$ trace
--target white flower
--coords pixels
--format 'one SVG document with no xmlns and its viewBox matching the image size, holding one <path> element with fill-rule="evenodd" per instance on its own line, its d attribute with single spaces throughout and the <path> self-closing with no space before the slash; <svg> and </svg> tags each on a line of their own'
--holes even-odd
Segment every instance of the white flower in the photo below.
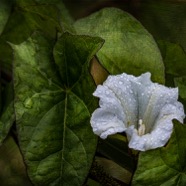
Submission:
<svg viewBox="0 0 186 186">
<path fill-rule="evenodd" d="M 159 84 L 151 82 L 150 78 L 151 74 L 149 73 L 142 74 L 141 76 L 137 77 L 123 73 L 124 74 L 118 75 L 110 75 L 107 79 L 103 84 L 104 85 L 99 85 L 93 95 L 100 98 L 99 105 L 100 103 L 100 108 L 96 109 L 92 115 L 91 120 L 91 124 L 94 133 L 98 135 L 104 139 L 109 135 L 114 134 L 118 132 L 126 132 L 129 143 L 129 147 L 137 150 L 144 151 L 155 148 L 160 147 L 165 145 L 169 139 L 171 135 L 173 128 L 172 120 L 176 119 L 182 122 L 185 116 L 182 104 L 177 101 L 178 97 L 178 88 L 169 88 Z"/>
</svg>

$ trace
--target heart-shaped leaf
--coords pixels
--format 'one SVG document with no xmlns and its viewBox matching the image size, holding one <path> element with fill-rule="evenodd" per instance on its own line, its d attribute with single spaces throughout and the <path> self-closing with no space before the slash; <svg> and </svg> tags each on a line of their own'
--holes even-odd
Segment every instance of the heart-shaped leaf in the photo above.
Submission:
<svg viewBox="0 0 186 186">
<path fill-rule="evenodd" d="M 42 36 L 35 34 L 26 41 L 19 45 L 13 45 L 15 61 L 15 67 L 14 71 L 15 75 L 15 108 L 20 146 L 27 165 L 29 177 L 35 185 L 54 185 L 73 186 L 82 185 L 88 173 L 96 147 L 97 139 L 93 133 L 89 123 L 91 111 L 96 104 L 94 99 L 92 93 L 95 88 L 91 77 L 88 71 L 88 62 L 102 45 L 103 40 L 99 38 L 94 38 L 86 36 L 78 36 L 65 33 L 58 41 L 54 49 L 54 53 L 56 64 L 53 60 L 53 43 Z"/>
<path fill-rule="evenodd" d="M 164 83 L 164 67 L 161 55 L 156 43 L 153 38 L 143 26 L 133 17 L 127 13 L 121 10 L 114 8 L 105 8 L 85 18 L 76 21 L 74 25 L 77 33 L 82 34 L 87 34 L 93 36 L 97 36 L 102 37 L 105 41 L 104 45 L 97 55 L 100 62 L 111 74 L 118 74 L 124 72 L 136 75 L 140 75 L 145 72 L 149 71 L 152 75 L 152 79 L 161 83 Z"/>
</svg>

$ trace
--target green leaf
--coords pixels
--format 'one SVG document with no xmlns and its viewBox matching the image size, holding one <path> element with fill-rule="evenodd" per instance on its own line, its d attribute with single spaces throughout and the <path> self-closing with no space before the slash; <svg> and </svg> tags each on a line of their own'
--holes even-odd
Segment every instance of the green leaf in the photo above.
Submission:
<svg viewBox="0 0 186 186">
<path fill-rule="evenodd" d="M 5 41 L 8 41 L 12 43 L 18 44 L 26 40 L 35 30 L 39 30 L 43 32 L 50 37 L 54 39 L 56 39 L 57 30 L 61 32 L 63 32 L 60 24 L 59 15 L 59 9 L 53 4 L 34 4 L 36 3 L 31 4 L 32 0 L 29 4 L 25 4 L 24 2 L 20 2 L 14 8 L 14 10 L 11 15 L 2 35 L 2 39 Z"/>
<path fill-rule="evenodd" d="M 166 81 L 170 81 L 170 83 L 172 78 L 172 84 L 174 83 L 173 81 L 174 77 L 176 77 L 185 76 L 186 66 L 186 54 L 182 47 L 177 44 L 168 42 L 163 40 L 161 40 L 157 42 L 161 51 L 165 66 L 165 70 L 166 76 L 167 76 Z"/>
<path fill-rule="evenodd" d="M 61 0 L 34 0 L 37 2 L 41 4 L 52 4 L 56 6 L 59 10 L 58 15 L 59 13 L 58 18 L 60 22 L 60 24 L 64 32 L 66 32 L 66 31 L 74 33 L 75 32 L 73 27 L 73 23 L 74 21 L 70 14 L 69 13 L 65 6 L 62 2 Z"/>
<path fill-rule="evenodd" d="M 164 67 L 160 52 L 153 38 L 137 20 L 127 13 L 121 10 L 114 8 L 105 8 L 85 18 L 76 21 L 74 25 L 76 30 L 78 34 L 87 34 L 93 36 L 97 36 L 102 37 L 105 41 L 104 45 L 97 55 L 100 62 L 111 74 L 118 74 L 124 72 L 131 74 L 138 75 L 147 71 L 151 72 L 153 80 L 164 84 Z"/>
<path fill-rule="evenodd" d="M 26 170 L 25 163 L 24 165 L 23 159 L 18 146 L 15 142 L 13 138 L 14 137 L 8 136 L 6 140 L 4 142 L 0 147 L 0 174 L 1 186 L 32 186 L 32 185 L 27 175 Z"/>
<path fill-rule="evenodd" d="M 65 8 L 62 2 L 50 2 L 50 4 L 46 2 L 38 3 L 32 0 L 24 1 L 18 0 L 12 9 L 12 11 L 6 26 L 1 36 L 0 41 L 0 64 L 3 70 L 7 74 L 11 77 L 12 76 L 11 72 L 12 68 L 12 50 L 8 44 L 7 45 L 7 41 L 12 42 L 10 43 L 18 44 L 26 40 L 36 30 L 42 30 L 47 36 L 52 38 L 56 41 L 57 30 L 61 32 L 65 30 L 73 30 L 72 25 L 72 21 L 67 13 Z M 9 6 L 12 4 L 8 4 Z M 1 3 L 0 8 L 1 10 Z M 8 2 L 10 1 L 5 1 Z"/>
<path fill-rule="evenodd" d="M 73 20 L 68 11 L 64 5 L 61 0 L 26 0 L 28 1 L 22 0 L 17 0 L 17 4 L 18 8 L 19 6 L 29 12 L 32 12 L 45 17 L 52 22 L 57 26 L 59 30 L 63 29 L 63 32 L 67 31 L 73 33 L 74 31 L 74 29 L 72 25 L 73 24 Z"/>
<path fill-rule="evenodd" d="M 141 152 L 139 158 L 138 166 L 134 176 L 133 179 L 132 185 L 137 186 L 151 185 L 154 186 L 182 186 L 186 185 L 186 142 L 185 144 L 186 138 L 186 126 L 183 124 L 178 123 L 180 122 L 175 121 L 174 124 L 174 130 L 172 134 L 171 138 L 166 147 L 160 148 L 158 149 L 145 152 Z"/>
<path fill-rule="evenodd" d="M 54 185 L 73 186 L 82 185 L 87 175 L 96 149 L 97 139 L 93 133 L 89 123 L 90 119 L 90 110 L 94 109 L 95 101 L 92 95 L 93 89 L 95 88 L 92 79 L 88 73 L 88 62 L 102 45 L 102 40 L 99 38 L 93 38 L 86 36 L 78 36 L 65 33 L 58 41 L 54 50 L 55 58 L 61 62 L 56 61 L 57 67 L 53 60 L 52 48 L 53 44 L 37 33 L 20 45 L 13 45 L 15 61 L 15 109 L 20 147 L 25 159 L 27 165 L 29 177 L 35 185 Z M 59 75 L 66 74 L 67 82 L 64 77 Z M 65 65 L 66 69 L 60 68 Z"/>
<path fill-rule="evenodd" d="M 138 21 L 139 19 L 142 23 L 148 30 L 156 39 L 166 40 L 170 42 L 177 43 L 179 43 L 184 49 L 186 52 L 186 18 L 185 20 L 186 5 L 185 0 L 176 1 L 176 0 L 167 1 L 157 0 L 158 1 L 152 0 L 145 0 L 147 1 L 142 1 L 138 10 L 139 11 L 138 16 Z"/>
<path fill-rule="evenodd" d="M 179 88 L 179 96 L 180 100 L 184 106 L 184 110 L 186 110 L 186 76 L 183 77 L 175 78 L 174 79 L 175 86 Z M 186 117 L 185 120 L 186 122 Z"/>
<path fill-rule="evenodd" d="M 12 0 L 1 0 L 0 3 L 0 36 L 1 34 L 2 33 L 7 22 L 10 15 L 13 2 Z"/>
<path fill-rule="evenodd" d="M 186 76 L 182 77 L 173 79 L 175 80 L 175 84 L 179 89 L 179 95 L 182 99 L 186 101 Z"/>
<path fill-rule="evenodd" d="M 5 42 L 0 40 L 0 64 L 1 74 L 2 72 L 6 74 L 6 73 L 10 74 L 11 65 L 10 65 L 12 61 L 12 51 L 8 49 L 11 48 Z M 10 16 L 13 5 L 13 0 L 0 0 L 0 37 L 2 33 L 3 32 L 6 25 Z M 11 57 L 11 61 L 10 59 Z"/>
</svg>

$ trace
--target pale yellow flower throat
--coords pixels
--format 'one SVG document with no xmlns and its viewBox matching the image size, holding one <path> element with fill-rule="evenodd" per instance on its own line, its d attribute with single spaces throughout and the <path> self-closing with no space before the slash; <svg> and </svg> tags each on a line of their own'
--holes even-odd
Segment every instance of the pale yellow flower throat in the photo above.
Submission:
<svg viewBox="0 0 186 186">
<path fill-rule="evenodd" d="M 137 132 L 139 136 L 141 136 L 145 134 L 145 124 L 143 124 L 143 120 L 141 119 L 139 119 L 138 123 L 138 127 Z"/>
</svg>

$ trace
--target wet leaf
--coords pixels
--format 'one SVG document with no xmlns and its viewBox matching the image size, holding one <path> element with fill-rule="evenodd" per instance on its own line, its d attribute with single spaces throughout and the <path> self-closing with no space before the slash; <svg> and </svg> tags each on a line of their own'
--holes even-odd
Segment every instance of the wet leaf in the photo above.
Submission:
<svg viewBox="0 0 186 186">
<path fill-rule="evenodd" d="M 88 70 L 88 62 L 102 45 L 102 40 L 99 38 L 94 38 L 86 36 L 81 36 L 71 35 L 67 33 L 60 38 L 55 47 L 54 52 L 56 66 L 53 60 L 51 41 L 36 33 L 26 41 L 19 45 L 12 45 L 15 55 L 15 79 L 15 108 L 19 140 L 20 146 L 27 165 L 29 177 L 35 185 L 61 185 L 65 186 L 73 185 L 75 186 L 80 185 L 84 182 L 89 170 L 96 147 L 97 139 L 93 133 L 89 123 L 90 119 L 90 113 L 96 103 L 92 95 L 94 84 Z M 37 52 L 38 48 L 40 52 Z"/>
</svg>

